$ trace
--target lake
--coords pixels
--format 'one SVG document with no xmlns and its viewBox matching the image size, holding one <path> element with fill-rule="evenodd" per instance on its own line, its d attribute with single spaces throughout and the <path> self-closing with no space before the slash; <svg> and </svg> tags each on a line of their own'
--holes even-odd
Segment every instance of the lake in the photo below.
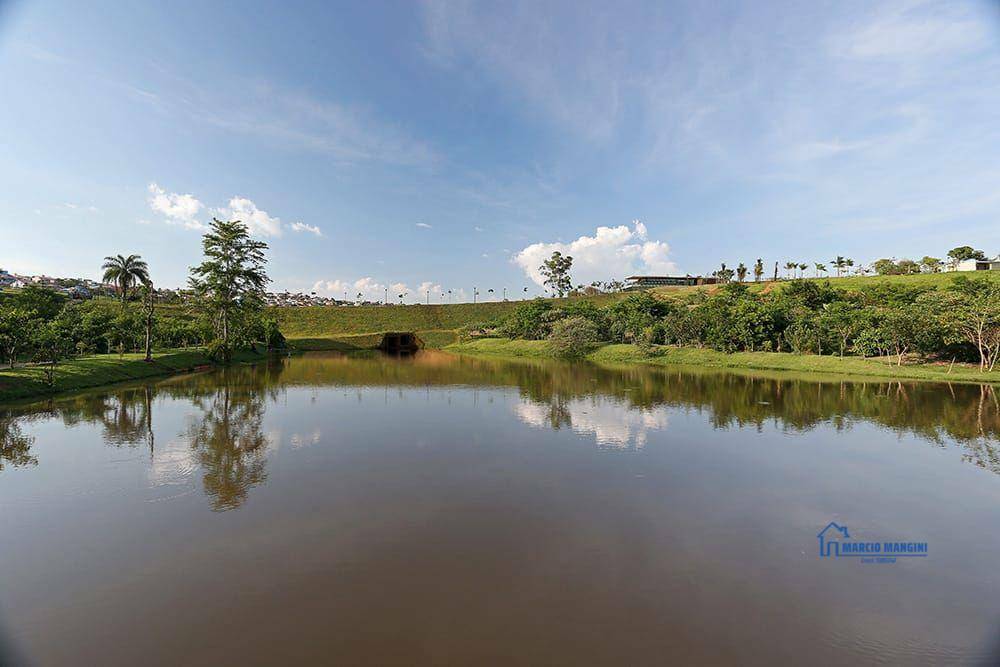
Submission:
<svg viewBox="0 0 1000 667">
<path fill-rule="evenodd" d="M 1000 387 L 840 379 L 472 358 L 425 350 L 411 357 L 324 353 L 116 387 L 37 404 L 0 407 L 0 663 L 52 665 L 366 664 L 697 665 L 997 664 L 1000 651 Z"/>
</svg>

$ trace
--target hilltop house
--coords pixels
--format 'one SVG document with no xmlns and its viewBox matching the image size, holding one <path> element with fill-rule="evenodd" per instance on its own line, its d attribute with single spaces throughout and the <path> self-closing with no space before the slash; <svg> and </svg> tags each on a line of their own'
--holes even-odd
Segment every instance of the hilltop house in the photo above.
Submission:
<svg viewBox="0 0 1000 667">
<path fill-rule="evenodd" d="M 957 263 L 959 264 L 948 266 L 951 271 L 971 271 L 994 270 L 1000 271 L 1000 255 L 990 259 L 981 260 L 975 259 L 970 259 Z"/>
<path fill-rule="evenodd" d="M 717 283 L 717 278 L 713 277 L 693 276 L 687 275 L 685 276 L 631 276 L 626 278 L 626 290 L 646 289 L 654 287 L 667 286 L 689 286 L 713 284 Z"/>
</svg>

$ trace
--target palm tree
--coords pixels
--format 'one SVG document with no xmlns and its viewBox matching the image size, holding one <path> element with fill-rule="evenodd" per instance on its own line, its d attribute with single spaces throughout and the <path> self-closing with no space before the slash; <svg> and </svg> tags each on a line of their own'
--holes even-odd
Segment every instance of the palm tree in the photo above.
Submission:
<svg viewBox="0 0 1000 667">
<path fill-rule="evenodd" d="M 762 259 L 758 258 L 754 266 L 754 272 L 755 282 L 760 282 L 764 271 Z"/>
<path fill-rule="evenodd" d="M 804 277 L 804 273 L 807 269 L 809 264 L 805 263 L 801 263 L 799 264 L 800 274 L 800 278 Z"/>
<path fill-rule="evenodd" d="M 786 262 L 784 267 L 788 273 L 788 277 L 793 277 L 793 271 L 798 268 L 797 262 L 792 262 L 788 261 L 790 262 Z"/>
<path fill-rule="evenodd" d="M 815 263 L 816 275 L 817 278 L 821 272 L 825 273 L 827 270 L 825 264 L 821 263 Z"/>
<path fill-rule="evenodd" d="M 854 261 L 849 258 L 845 260 L 845 266 L 849 268 L 854 266 Z"/>
<path fill-rule="evenodd" d="M 841 272 L 844 267 L 847 266 L 847 260 L 842 256 L 837 256 L 832 262 L 837 271 L 837 277 L 841 277 Z"/>
<path fill-rule="evenodd" d="M 149 283 L 148 265 L 140 256 L 134 254 L 126 257 L 120 255 L 105 257 L 105 262 L 102 266 L 103 272 L 103 281 L 107 283 L 114 283 L 118 289 L 123 308 L 127 300 L 130 289 L 136 285 Z"/>
<path fill-rule="evenodd" d="M 738 282 L 743 283 L 746 277 L 748 269 L 741 261 L 736 269 L 737 279 L 738 277 Z"/>
</svg>

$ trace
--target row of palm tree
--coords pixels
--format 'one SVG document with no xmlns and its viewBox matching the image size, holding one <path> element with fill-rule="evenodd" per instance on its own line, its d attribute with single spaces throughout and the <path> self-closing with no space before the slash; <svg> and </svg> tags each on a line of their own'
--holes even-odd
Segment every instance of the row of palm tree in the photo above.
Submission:
<svg viewBox="0 0 1000 667">
<path fill-rule="evenodd" d="M 823 263 L 815 263 L 811 265 L 803 262 L 788 261 L 784 263 L 785 278 L 804 278 L 810 268 L 814 268 L 814 276 L 818 278 L 821 274 L 826 275 L 828 271 L 827 265 Z M 727 268 L 727 264 L 723 262 L 720 269 L 712 273 L 722 282 L 729 282 L 735 277 L 737 281 L 741 283 L 745 282 L 750 270 L 742 261 L 735 270 Z M 831 261 L 832 266 L 836 269 L 836 277 L 840 277 L 856 264 L 852 259 L 841 256 L 838 256 Z M 758 258 L 752 268 L 755 283 L 763 280 L 764 270 L 763 260 Z M 779 264 L 775 261 L 773 280 L 779 280 L 778 272 Z M 859 266 L 857 271 L 863 273 L 868 271 L 865 267 Z"/>
</svg>

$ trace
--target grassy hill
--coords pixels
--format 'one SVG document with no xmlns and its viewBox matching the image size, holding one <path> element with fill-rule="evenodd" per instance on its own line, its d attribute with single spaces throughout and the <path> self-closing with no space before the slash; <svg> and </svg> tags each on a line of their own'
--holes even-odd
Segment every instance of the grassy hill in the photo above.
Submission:
<svg viewBox="0 0 1000 667">
<path fill-rule="evenodd" d="M 458 329 L 473 325 L 492 322 L 501 318 L 519 303 L 519 301 L 426 305 L 335 307 L 276 307 L 268 310 L 277 319 L 282 331 L 292 344 L 302 349 L 337 349 L 370 348 L 378 344 L 381 332 L 392 331 L 412 331 L 417 333 L 429 347 L 439 347 L 456 342 Z M 591 297 L 573 297 L 565 299 L 553 299 L 552 302 L 566 302 L 574 300 L 590 300 L 603 305 L 623 297 L 619 293 Z"/>
<path fill-rule="evenodd" d="M 458 341 L 458 329 L 503 318 L 519 301 L 434 305 L 271 308 L 270 312 L 277 318 L 285 335 L 293 344 L 302 349 L 342 349 L 371 348 L 379 343 L 381 331 L 415 331 L 431 347 L 442 347 Z M 885 283 L 892 283 L 947 288 L 955 277 L 961 275 L 1000 281 L 1000 272 L 983 271 L 891 276 L 856 276 L 837 278 L 806 278 L 810 280 L 829 281 L 835 288 L 854 289 Z M 653 289 L 653 293 L 665 298 L 675 297 L 699 290 L 717 291 L 717 286 L 703 287 L 666 287 Z M 573 297 L 565 299 L 552 299 L 553 304 L 572 300 L 588 300 L 605 305 L 626 296 L 622 294 L 606 294 L 593 297 Z M 788 281 L 749 283 L 752 290 L 782 289 Z"/>
</svg>

